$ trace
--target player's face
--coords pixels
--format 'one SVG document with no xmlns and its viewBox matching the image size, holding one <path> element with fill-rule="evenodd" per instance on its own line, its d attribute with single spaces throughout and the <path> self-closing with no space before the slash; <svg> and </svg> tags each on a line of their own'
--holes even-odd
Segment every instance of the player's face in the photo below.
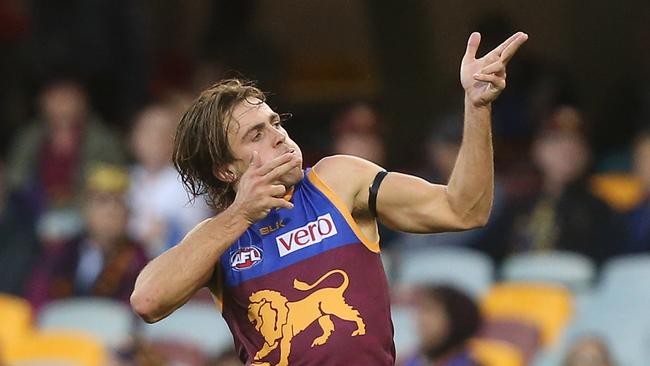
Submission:
<svg viewBox="0 0 650 366">
<path fill-rule="evenodd" d="M 249 167 L 254 151 L 257 151 L 262 165 L 287 152 L 295 153 L 302 163 L 302 154 L 300 149 L 294 141 L 290 139 L 289 135 L 282 125 L 280 116 L 276 113 L 266 104 L 257 99 L 242 102 L 233 110 L 233 122 L 229 125 L 228 137 L 230 145 L 236 161 L 230 166 L 236 173 L 238 177 Z M 283 176 L 278 183 L 291 186 L 297 183 L 303 176 L 302 166 L 298 166 Z"/>
<path fill-rule="evenodd" d="M 86 199 L 85 206 L 85 218 L 88 232 L 90 236 L 100 241 L 104 245 L 111 245 L 125 233 L 128 221 L 128 213 L 124 198 L 121 194 L 113 193 L 99 193 L 95 192 L 90 194 Z"/>
<path fill-rule="evenodd" d="M 558 133 L 543 137 L 536 142 L 533 153 L 536 162 L 541 169 L 545 179 L 564 184 L 574 181 L 580 177 L 585 172 L 588 167 L 590 156 L 587 146 L 581 137 L 575 135 Z"/>
</svg>

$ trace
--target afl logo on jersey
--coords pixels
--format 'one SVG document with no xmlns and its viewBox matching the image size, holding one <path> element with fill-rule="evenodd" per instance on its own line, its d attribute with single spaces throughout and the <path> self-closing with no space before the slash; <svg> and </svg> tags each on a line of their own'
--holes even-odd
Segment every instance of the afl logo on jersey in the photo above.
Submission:
<svg viewBox="0 0 650 366">
<path fill-rule="evenodd" d="M 256 265 L 262 261 L 263 255 L 263 251 L 259 248 L 255 246 L 249 246 L 247 247 L 243 247 L 239 249 L 233 254 L 230 259 L 231 268 L 236 271 L 245 270 L 250 268 Z"/>
</svg>

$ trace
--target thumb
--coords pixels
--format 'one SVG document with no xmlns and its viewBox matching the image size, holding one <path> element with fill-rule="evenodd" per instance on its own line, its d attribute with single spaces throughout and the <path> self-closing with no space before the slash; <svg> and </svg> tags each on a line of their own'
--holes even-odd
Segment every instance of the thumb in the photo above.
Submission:
<svg viewBox="0 0 650 366">
<path fill-rule="evenodd" d="M 467 47 L 465 54 L 463 57 L 463 62 L 467 62 L 475 59 L 478 48 L 480 44 L 481 39 L 481 35 L 477 32 L 473 32 L 470 36 L 468 40 Z"/>
</svg>

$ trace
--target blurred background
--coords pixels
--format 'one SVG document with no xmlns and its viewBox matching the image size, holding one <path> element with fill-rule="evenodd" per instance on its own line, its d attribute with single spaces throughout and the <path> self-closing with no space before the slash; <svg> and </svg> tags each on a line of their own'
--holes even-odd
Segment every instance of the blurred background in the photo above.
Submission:
<svg viewBox="0 0 650 366">
<path fill-rule="evenodd" d="M 243 77 L 258 81 L 276 112 L 293 114 L 286 127 L 304 152 L 306 167 L 331 153 L 359 155 L 392 170 L 414 174 L 444 185 L 451 172 L 462 137 L 462 90 L 457 72 L 470 32 L 482 33 L 480 55 L 521 29 L 531 37 L 508 66 L 508 86 L 492 108 L 497 190 L 492 215 L 487 227 L 469 232 L 432 235 L 406 235 L 381 227 L 384 263 L 391 286 L 398 365 L 650 365 L 650 112 L 650 3 L 644 0 L 606 1 L 547 0 L 543 1 L 385 1 L 341 0 L 319 1 L 249 0 L 232 1 L 0 0 L 0 346 L 0 364 L 52 364 L 49 360 L 87 365 L 238 365 L 227 329 L 208 293 L 203 292 L 171 317 L 155 325 L 143 325 L 127 307 L 134 280 L 147 261 L 177 243 L 196 223 L 213 214 L 201 199 L 190 202 L 170 162 L 172 134 L 181 114 L 200 90 L 225 77 Z"/>
</svg>

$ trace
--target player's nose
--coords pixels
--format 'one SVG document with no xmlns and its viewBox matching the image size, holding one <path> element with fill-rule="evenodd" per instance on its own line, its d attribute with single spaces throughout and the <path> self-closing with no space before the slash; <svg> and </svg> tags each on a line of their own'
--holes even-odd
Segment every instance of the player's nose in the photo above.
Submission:
<svg viewBox="0 0 650 366">
<path fill-rule="evenodd" d="M 287 136 L 283 133 L 282 132 L 275 129 L 273 129 L 273 145 L 274 147 L 278 147 L 284 145 L 286 141 Z"/>
</svg>

